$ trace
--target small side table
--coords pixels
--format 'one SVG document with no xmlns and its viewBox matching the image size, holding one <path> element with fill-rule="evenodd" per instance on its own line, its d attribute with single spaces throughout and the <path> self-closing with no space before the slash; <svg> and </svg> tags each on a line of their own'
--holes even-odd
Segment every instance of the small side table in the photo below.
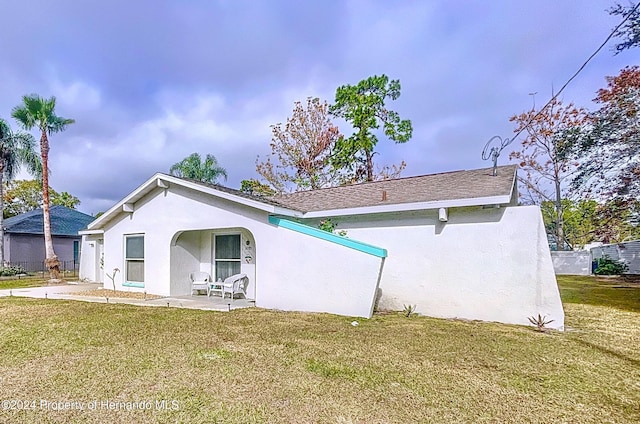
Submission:
<svg viewBox="0 0 640 424">
<path fill-rule="evenodd" d="M 211 282 L 209 292 L 208 294 L 210 297 L 211 293 L 216 292 L 220 293 L 220 297 L 224 297 L 224 289 L 223 282 L 221 279 L 217 279 L 219 280 L 215 282 Z"/>
</svg>

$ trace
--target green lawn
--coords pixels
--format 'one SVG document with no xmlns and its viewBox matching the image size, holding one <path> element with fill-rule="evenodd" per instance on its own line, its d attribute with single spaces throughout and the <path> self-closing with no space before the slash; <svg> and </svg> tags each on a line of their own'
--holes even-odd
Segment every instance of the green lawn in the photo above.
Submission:
<svg viewBox="0 0 640 424">
<path fill-rule="evenodd" d="M 568 331 L 543 334 L 526 327 L 417 317 L 407 318 L 399 314 L 381 315 L 352 326 L 353 319 L 323 314 L 286 313 L 256 309 L 238 310 L 228 313 L 49 300 L 0 298 L 0 397 L 30 402 L 27 410 L 0 410 L 0 422 L 23 423 L 42 422 L 69 423 L 127 422 L 136 423 L 420 423 L 425 422 L 640 423 L 640 286 L 608 280 L 604 283 L 588 277 L 560 277 Z M 79 402 L 86 410 L 54 410 L 54 401 Z M 143 410 L 126 410 L 127 406 L 148 408 Z M 141 402 L 120 405 L 106 402 Z M 96 410 L 87 409 L 96 401 Z"/>
<path fill-rule="evenodd" d="M 25 276 L 20 278 L 16 277 L 3 277 L 0 281 L 0 290 L 31 287 L 35 287 L 47 285 L 47 280 L 41 276 Z"/>
</svg>

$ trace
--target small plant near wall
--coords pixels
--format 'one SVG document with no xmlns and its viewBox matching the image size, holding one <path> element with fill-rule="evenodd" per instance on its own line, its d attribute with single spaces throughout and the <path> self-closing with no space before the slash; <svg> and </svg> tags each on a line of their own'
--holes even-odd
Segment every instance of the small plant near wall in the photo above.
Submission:
<svg viewBox="0 0 640 424">
<path fill-rule="evenodd" d="M 332 233 L 336 233 L 336 234 L 341 236 L 346 237 L 348 231 L 342 230 L 336 232 L 335 230 L 337 226 L 337 223 L 333 222 L 331 219 L 327 218 L 328 219 L 321 220 L 318 226 L 319 229 Z"/>
<path fill-rule="evenodd" d="M 321 220 L 318 226 L 319 229 L 332 233 L 333 233 L 337 225 L 338 224 L 334 223 L 331 219 L 323 219 L 325 220 Z"/>
<path fill-rule="evenodd" d="M 536 326 L 536 331 L 543 332 L 547 332 L 548 330 L 549 329 L 545 326 L 553 322 L 555 321 L 553 320 L 548 320 L 547 321 L 546 316 L 542 316 L 538 314 L 537 318 L 534 316 L 528 317 L 529 322 L 535 326 Z"/>
<path fill-rule="evenodd" d="M 405 317 L 411 317 L 416 315 L 415 311 L 416 309 L 416 305 L 403 305 L 404 307 L 403 312 L 402 312 Z"/>
<path fill-rule="evenodd" d="M 118 268 L 114 268 L 112 274 L 106 273 L 105 273 L 108 278 L 112 281 L 113 290 L 115 293 L 116 289 L 115 282 L 115 278 L 116 274 L 120 271 Z"/>
<path fill-rule="evenodd" d="M 622 274 L 628 270 L 627 264 L 621 261 L 612 259 L 607 255 L 605 255 L 597 260 L 597 266 L 595 270 L 594 269 L 594 274 L 599 275 L 618 275 Z"/>
</svg>

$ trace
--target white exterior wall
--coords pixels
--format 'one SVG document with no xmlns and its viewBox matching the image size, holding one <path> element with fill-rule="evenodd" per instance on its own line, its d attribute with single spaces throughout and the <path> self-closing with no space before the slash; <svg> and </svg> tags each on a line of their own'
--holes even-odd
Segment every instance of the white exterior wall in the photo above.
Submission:
<svg viewBox="0 0 640 424">
<path fill-rule="evenodd" d="M 211 235 L 215 232 L 241 232 L 243 241 L 252 241 L 252 262 L 242 261 L 242 270 L 250 279 L 249 297 L 255 295 L 256 306 L 275 309 L 326 312 L 352 316 L 370 317 L 377 288 L 381 288 L 380 308 L 400 310 L 406 305 L 417 305 L 417 312 L 434 317 L 461 318 L 529 325 L 527 317 L 541 315 L 554 320 L 548 327 L 560 328 L 564 327 L 564 316 L 539 207 L 509 207 L 497 209 L 465 208 L 449 209 L 447 223 L 439 223 L 436 210 L 367 216 L 337 217 L 338 229 L 346 229 L 350 238 L 387 249 L 389 255 L 384 262 L 379 258 L 336 244 L 269 224 L 266 212 L 172 184 L 169 189 L 157 188 L 135 203 L 133 213 L 121 213 L 104 226 L 105 271 L 109 272 L 116 267 L 123 271 L 116 275 L 116 287 L 121 290 L 132 290 L 164 295 L 189 294 L 188 273 L 199 270 L 211 273 L 212 258 Z M 145 288 L 123 287 L 124 268 L 124 237 L 128 234 L 145 234 Z"/>
<path fill-rule="evenodd" d="M 259 270 L 258 286 L 256 306 L 275 309 L 333 313 L 352 316 L 370 317 L 373 311 L 376 290 L 382 259 L 371 255 L 323 240 L 282 228 L 278 228 L 268 236 L 266 246 L 259 249 L 257 266 Z"/>
<path fill-rule="evenodd" d="M 102 235 L 83 235 L 81 239 L 79 273 L 79 279 L 84 280 L 98 282 L 103 282 L 104 272 L 100 265 L 100 260 L 103 253 L 103 244 Z"/>
<path fill-rule="evenodd" d="M 527 317 L 541 315 L 554 320 L 548 327 L 561 329 L 564 325 L 564 315 L 540 211 L 535 205 L 494 209 L 469 208 L 448 210 L 448 222 L 438 222 L 437 211 L 398 215 L 391 218 L 351 218 L 336 219 L 339 229 L 347 229 L 348 237 L 385 248 L 389 250 L 380 284 L 382 290 L 379 309 L 401 310 L 404 305 L 416 305 L 418 313 L 436 317 L 472 319 L 529 325 Z"/>
<path fill-rule="evenodd" d="M 275 309 L 326 312 L 354 316 L 369 317 L 372 311 L 381 260 L 364 253 L 269 224 L 268 213 L 179 187 L 172 187 L 168 189 L 156 189 L 135 204 L 133 213 L 123 213 L 106 225 L 104 237 L 104 268 L 110 274 L 115 267 L 123 271 L 116 275 L 116 288 L 120 290 L 142 291 L 162 295 L 177 295 L 188 294 L 190 290 L 188 276 L 190 272 L 200 270 L 211 273 L 211 234 L 216 233 L 241 232 L 243 243 L 247 239 L 255 239 L 252 263 L 248 263 L 243 259 L 242 272 L 248 274 L 250 281 L 249 293 L 255 292 L 256 306 Z M 144 288 L 124 287 L 124 235 L 144 234 L 145 278 Z"/>
</svg>

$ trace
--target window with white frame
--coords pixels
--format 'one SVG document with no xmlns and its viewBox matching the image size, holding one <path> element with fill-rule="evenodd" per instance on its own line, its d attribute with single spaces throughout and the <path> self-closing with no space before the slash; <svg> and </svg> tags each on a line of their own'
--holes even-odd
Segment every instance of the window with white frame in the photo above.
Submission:
<svg viewBox="0 0 640 424">
<path fill-rule="evenodd" d="M 125 278 L 126 282 L 140 283 L 144 283 L 144 235 L 140 234 L 130 235 L 125 236 Z"/>
</svg>

